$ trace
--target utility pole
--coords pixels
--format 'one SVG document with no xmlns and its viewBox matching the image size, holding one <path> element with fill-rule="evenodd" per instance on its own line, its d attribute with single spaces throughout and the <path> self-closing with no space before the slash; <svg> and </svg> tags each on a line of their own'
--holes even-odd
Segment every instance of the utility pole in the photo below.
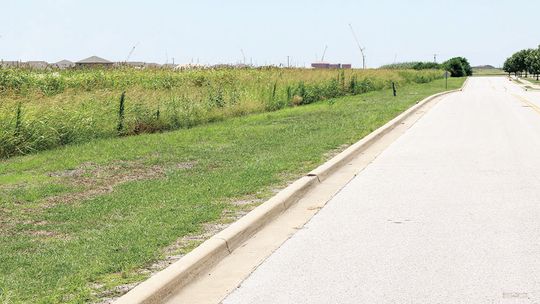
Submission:
<svg viewBox="0 0 540 304">
<path fill-rule="evenodd" d="M 289 69 L 290 65 L 290 56 L 287 56 L 287 66 Z"/>
</svg>

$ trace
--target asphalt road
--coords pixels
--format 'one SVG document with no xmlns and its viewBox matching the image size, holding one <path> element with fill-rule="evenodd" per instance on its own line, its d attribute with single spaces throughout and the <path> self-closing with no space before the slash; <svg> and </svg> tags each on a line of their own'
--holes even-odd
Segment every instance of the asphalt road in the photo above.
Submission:
<svg viewBox="0 0 540 304">
<path fill-rule="evenodd" d="M 540 303 L 540 92 L 527 92 L 504 78 L 485 77 L 471 79 L 463 92 L 445 97 L 333 198 L 306 226 L 286 242 L 261 265 L 232 293 L 224 300 L 224 304 L 245 303 L 465 303 Z"/>
</svg>

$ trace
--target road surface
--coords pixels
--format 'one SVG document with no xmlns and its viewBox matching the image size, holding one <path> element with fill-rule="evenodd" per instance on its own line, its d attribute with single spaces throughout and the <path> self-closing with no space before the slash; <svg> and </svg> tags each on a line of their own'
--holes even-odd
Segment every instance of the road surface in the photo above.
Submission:
<svg viewBox="0 0 540 304">
<path fill-rule="evenodd" d="M 540 303 L 540 92 L 526 92 L 503 77 L 470 78 L 465 91 L 444 98 L 347 185 L 307 224 L 269 257 L 234 291 L 224 300 L 223 304 L 270 303 L 474 303 Z"/>
</svg>

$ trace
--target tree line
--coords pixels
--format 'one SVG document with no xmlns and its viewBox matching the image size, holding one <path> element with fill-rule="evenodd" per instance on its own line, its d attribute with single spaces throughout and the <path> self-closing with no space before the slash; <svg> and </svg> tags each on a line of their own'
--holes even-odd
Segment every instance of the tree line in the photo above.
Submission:
<svg viewBox="0 0 540 304">
<path fill-rule="evenodd" d="M 384 65 L 379 68 L 384 69 L 412 69 L 416 70 L 437 69 L 445 70 L 450 72 L 451 77 L 458 77 L 471 76 L 473 72 L 471 67 L 467 59 L 463 57 L 454 57 L 442 63 L 430 62 L 406 62 Z"/>
<path fill-rule="evenodd" d="M 513 74 L 516 76 L 523 76 L 528 77 L 529 74 L 535 77 L 538 81 L 540 77 L 540 46 L 536 49 L 524 49 L 517 52 L 505 60 L 503 67 L 503 70 L 509 74 L 509 75 Z"/>
</svg>

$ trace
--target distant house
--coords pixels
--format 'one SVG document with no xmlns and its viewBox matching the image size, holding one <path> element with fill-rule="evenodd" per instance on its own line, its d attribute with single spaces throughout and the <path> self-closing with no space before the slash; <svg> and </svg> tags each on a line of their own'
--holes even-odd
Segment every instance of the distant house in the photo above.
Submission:
<svg viewBox="0 0 540 304">
<path fill-rule="evenodd" d="M 23 65 L 24 66 L 28 68 L 35 69 L 45 69 L 50 66 L 49 65 L 47 62 L 43 61 L 26 61 L 28 62 L 24 62 Z"/>
<path fill-rule="evenodd" d="M 22 62 L 18 61 L 8 61 L 0 60 L 0 67 L 9 68 L 19 67 L 22 66 Z"/>
<path fill-rule="evenodd" d="M 64 60 L 59 61 L 53 64 L 52 63 L 52 67 L 60 69 L 64 69 L 71 68 L 75 66 L 75 63 L 71 61 L 67 60 L 64 59 Z"/>
<path fill-rule="evenodd" d="M 312 63 L 311 66 L 312 68 L 321 69 L 328 69 L 330 65 L 331 64 L 327 63 L 320 62 L 318 63 Z"/>
<path fill-rule="evenodd" d="M 160 68 L 161 66 L 161 64 L 155 63 L 145 63 L 144 66 L 146 68 Z"/>
<path fill-rule="evenodd" d="M 177 64 L 169 63 L 164 63 L 166 64 L 162 64 L 161 67 L 161 68 L 166 69 L 173 69 L 177 67 L 178 66 Z"/>
<path fill-rule="evenodd" d="M 132 67 L 143 68 L 145 66 L 145 62 L 129 61 L 124 63 L 127 64 L 125 65 Z"/>
<path fill-rule="evenodd" d="M 129 67 L 140 68 L 144 68 L 145 64 L 144 62 L 132 61 L 124 61 L 120 62 L 114 62 L 113 65 L 115 67 Z"/>
<path fill-rule="evenodd" d="M 320 62 L 318 63 L 312 63 L 311 66 L 312 68 L 319 69 L 349 69 L 352 67 L 351 64 L 346 64 L 336 63 L 334 64 L 330 63 L 326 63 Z"/>
<path fill-rule="evenodd" d="M 107 60 L 99 57 L 97 56 L 91 56 L 91 57 L 75 62 L 75 66 L 79 68 L 95 68 L 102 67 L 100 68 L 107 67 L 111 67 L 113 66 L 113 62 Z"/>
</svg>

